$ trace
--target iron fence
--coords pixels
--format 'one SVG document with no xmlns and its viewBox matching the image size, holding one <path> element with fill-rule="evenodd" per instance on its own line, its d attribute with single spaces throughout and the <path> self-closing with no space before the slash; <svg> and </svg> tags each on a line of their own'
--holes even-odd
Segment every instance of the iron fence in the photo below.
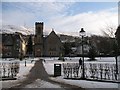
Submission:
<svg viewBox="0 0 120 90">
<path fill-rule="evenodd" d="M 85 63 L 84 66 L 84 70 L 85 68 L 84 72 L 85 78 L 88 79 L 103 80 L 110 80 L 114 81 L 118 80 L 118 73 L 116 73 L 116 65 L 114 64 L 110 64 L 96 63 Z M 61 66 L 63 66 L 63 72 L 64 78 L 80 78 L 82 77 L 83 69 L 82 71 L 82 66 L 81 66 L 77 63 L 65 63 Z"/>
<path fill-rule="evenodd" d="M 1 71 L 0 69 L 0 74 L 2 78 L 11 78 L 9 77 L 13 78 L 17 75 L 19 71 L 20 63 L 16 61 L 12 62 L 0 62 L 0 67 Z"/>
</svg>

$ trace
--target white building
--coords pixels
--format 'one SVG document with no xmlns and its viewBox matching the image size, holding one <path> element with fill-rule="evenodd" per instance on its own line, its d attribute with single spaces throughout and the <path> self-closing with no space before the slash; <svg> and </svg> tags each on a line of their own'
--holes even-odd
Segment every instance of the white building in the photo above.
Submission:
<svg viewBox="0 0 120 90">
<path fill-rule="evenodd" d="M 87 53 L 88 55 L 89 49 L 90 51 L 90 46 L 86 44 L 84 45 L 83 46 L 85 56 Z M 82 53 L 82 45 L 79 45 L 77 48 L 76 53 L 77 55 L 81 55 Z"/>
</svg>

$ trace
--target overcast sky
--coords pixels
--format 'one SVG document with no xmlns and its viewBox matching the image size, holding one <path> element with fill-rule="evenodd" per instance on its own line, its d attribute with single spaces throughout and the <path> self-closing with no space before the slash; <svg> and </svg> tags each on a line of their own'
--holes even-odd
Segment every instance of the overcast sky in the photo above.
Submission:
<svg viewBox="0 0 120 90">
<path fill-rule="evenodd" d="M 102 29 L 107 26 L 113 26 L 117 27 L 118 25 L 118 3 L 116 2 L 33 2 L 35 3 L 31 2 L 3 2 L 2 5 L 2 20 L 0 20 L 1 21 L 3 25 L 9 25 L 24 26 L 30 28 L 34 28 L 34 25 L 36 21 L 40 22 L 44 22 L 44 31 L 46 32 L 50 32 L 52 28 L 58 33 L 60 33 L 74 35 L 78 36 L 80 34 L 78 33 L 82 27 L 88 34 L 93 34 L 102 35 L 102 33 L 101 29 Z"/>
</svg>

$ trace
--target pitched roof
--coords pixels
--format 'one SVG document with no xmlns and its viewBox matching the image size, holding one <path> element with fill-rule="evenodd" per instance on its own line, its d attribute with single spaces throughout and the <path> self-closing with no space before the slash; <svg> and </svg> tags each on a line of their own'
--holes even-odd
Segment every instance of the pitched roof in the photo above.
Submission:
<svg viewBox="0 0 120 90">
<path fill-rule="evenodd" d="M 52 30 L 48 36 L 47 35 L 46 39 L 51 36 L 55 35 L 56 37 L 60 39 L 58 35 L 56 34 L 54 30 Z"/>
</svg>

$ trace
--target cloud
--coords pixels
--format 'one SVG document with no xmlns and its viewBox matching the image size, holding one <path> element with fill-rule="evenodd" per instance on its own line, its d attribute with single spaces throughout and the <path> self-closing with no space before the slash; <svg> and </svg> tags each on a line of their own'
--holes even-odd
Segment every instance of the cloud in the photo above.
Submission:
<svg viewBox="0 0 120 90">
<path fill-rule="evenodd" d="M 24 13 L 24 15 L 21 11 L 18 11 L 14 12 L 10 12 L 9 14 L 5 13 L 2 14 L 3 24 L 7 24 L 20 25 L 18 26 L 23 25 L 24 25 L 25 21 L 27 23 L 28 22 L 29 23 L 33 18 L 34 20 L 34 15 L 29 13 Z"/>
<path fill-rule="evenodd" d="M 35 3 L 27 2 L 28 3 L 24 2 L 19 3 L 13 2 L 15 3 L 11 2 L 9 3 L 4 3 L 2 4 L 6 6 L 3 7 L 11 8 L 11 10 L 6 10 L 5 12 L 5 9 L 3 13 L 2 11 L 3 18 L 2 16 L 3 21 L 2 24 L 8 25 L 10 24 L 19 26 L 22 25 L 26 24 L 26 26 L 34 27 L 35 20 L 36 21 L 42 21 L 46 23 L 46 25 L 48 21 L 52 18 L 57 17 L 62 15 L 60 14 L 64 15 L 66 13 L 62 13 L 68 8 L 70 8 L 68 7 L 74 3 L 67 3 L 69 2 L 64 3 L 48 2 L 39 2 L 41 3 L 33 2 Z M 49 28 L 48 30 L 45 31 L 48 31 L 49 30 L 50 32 Z"/>
<path fill-rule="evenodd" d="M 9 3 L 2 4 L 5 5 L 4 7 L 12 8 L 11 9 L 11 11 L 5 11 L 1 14 L 3 14 L 3 19 L 6 19 L 3 21 L 8 22 L 14 22 L 16 20 L 17 22 L 26 21 L 28 20 L 29 21 L 31 17 L 31 20 L 35 20 L 39 19 L 46 20 L 50 20 L 48 19 L 56 16 L 59 16 L 61 13 L 64 14 L 63 12 L 72 4 L 74 3 L 67 3 L 69 2 L 64 3 L 48 2 L 41 2 L 39 3 L 35 2 L 33 3 L 29 2 L 31 3 L 27 2 L 28 3 L 22 2 L 18 3 L 14 2 L 15 3 L 11 2 Z M 20 20 L 18 19 L 23 18 Z"/>
<path fill-rule="evenodd" d="M 52 19 L 50 22 L 48 22 L 53 24 L 52 25 L 50 24 L 52 26 L 56 27 L 56 31 L 57 30 L 60 32 L 64 33 L 73 35 L 77 35 L 78 37 L 78 33 L 80 29 L 81 28 L 83 28 L 81 27 L 85 28 L 86 32 L 89 33 L 93 34 L 102 35 L 101 28 L 105 27 L 107 23 L 108 24 L 112 24 L 111 23 L 115 25 L 116 27 L 118 24 L 118 14 L 117 12 L 113 12 L 117 9 L 115 8 L 113 9 L 112 7 L 112 9 L 104 10 L 97 12 L 92 12 L 92 11 L 84 13 L 80 13 L 72 16 L 62 16 L 58 18 L 56 18 L 52 21 Z M 53 23 L 52 22 L 54 21 L 56 23 Z M 75 32 L 73 33 L 71 34 L 71 32 Z"/>
<path fill-rule="evenodd" d="M 36 14 L 37 15 L 38 15 L 44 18 L 50 18 L 61 15 L 62 13 L 63 15 L 66 14 L 65 12 L 70 6 L 74 4 L 74 3 L 67 2 L 65 3 L 66 2 L 62 3 L 64 2 L 59 3 L 55 2 L 42 2 L 40 3 L 31 3 L 29 4 L 34 10 Z"/>
<path fill-rule="evenodd" d="M 74 5 L 75 1 L 74 3 L 66 2 L 62 3 L 64 2 L 59 3 L 55 2 L 48 2 L 32 3 L 26 2 L 28 3 L 23 2 L 21 3 L 14 3 L 13 7 L 16 8 L 16 9 L 12 11 L 12 10 L 8 12 L 9 11 L 5 11 L 3 14 L 3 23 L 7 24 L 24 25 L 26 22 L 26 26 L 33 28 L 34 26 L 35 21 L 42 21 L 45 23 L 45 27 L 44 31 L 46 32 L 50 32 L 52 27 L 53 28 L 54 28 L 57 33 L 61 33 L 73 35 L 79 36 L 78 35 L 79 30 L 83 27 L 86 31 L 88 33 L 96 34 L 101 35 L 102 33 L 100 29 L 106 25 L 107 24 L 112 23 L 116 25 L 117 27 L 118 23 L 118 18 L 117 7 L 99 11 L 92 11 L 81 13 L 74 14 L 70 15 L 68 15 L 68 12 L 67 12 L 72 5 Z"/>
<path fill-rule="evenodd" d="M 68 2 L 68 0 L 2 0 L 2 2 Z M 69 0 L 69 2 L 119 2 L 119 0 Z"/>
</svg>

